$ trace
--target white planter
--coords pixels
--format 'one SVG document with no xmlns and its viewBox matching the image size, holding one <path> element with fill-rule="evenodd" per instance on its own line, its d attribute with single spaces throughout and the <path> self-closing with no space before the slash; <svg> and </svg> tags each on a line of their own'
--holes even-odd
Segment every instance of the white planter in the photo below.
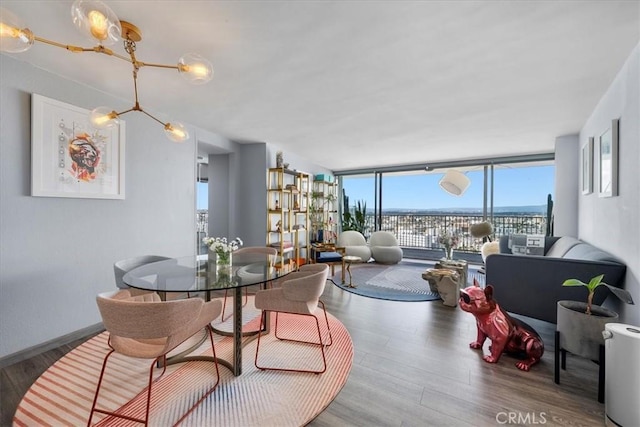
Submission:
<svg viewBox="0 0 640 427">
<path fill-rule="evenodd" d="M 597 305 L 592 305 L 592 315 L 585 314 L 586 308 L 586 303 L 574 301 L 558 301 L 557 306 L 557 330 L 560 334 L 560 348 L 574 354 L 593 360 L 599 360 L 599 346 L 604 344 L 602 332 L 605 328 L 605 324 L 617 321 L 619 317 L 617 313 Z"/>
</svg>

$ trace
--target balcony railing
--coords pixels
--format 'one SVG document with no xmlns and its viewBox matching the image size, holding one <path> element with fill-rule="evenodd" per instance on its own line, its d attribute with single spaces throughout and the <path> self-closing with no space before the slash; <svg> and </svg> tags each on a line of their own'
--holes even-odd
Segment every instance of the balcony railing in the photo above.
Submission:
<svg viewBox="0 0 640 427">
<path fill-rule="evenodd" d="M 481 215 L 449 214 L 383 214 L 381 230 L 390 231 L 396 236 L 401 247 L 420 249 L 440 250 L 441 246 L 438 242 L 438 237 L 446 231 L 457 234 L 459 238 L 459 245 L 455 248 L 456 252 L 465 252 L 471 254 L 479 254 L 483 239 L 472 237 L 469 231 L 471 224 L 484 221 Z M 515 233 L 526 234 L 546 234 L 546 217 L 542 215 L 511 215 L 495 215 L 491 221 L 494 232 L 493 237 L 496 241 L 501 236 Z M 206 234 L 208 217 L 206 211 L 199 211 L 197 219 L 199 236 Z M 374 215 L 366 215 L 367 229 L 364 234 L 367 240 L 374 228 Z"/>
<path fill-rule="evenodd" d="M 440 249 L 442 245 L 438 244 L 438 237 L 447 231 L 458 235 L 459 241 L 456 251 L 460 252 L 479 253 L 484 240 L 471 236 L 469 231 L 472 224 L 483 221 L 482 215 L 450 214 L 382 214 L 381 230 L 392 232 L 396 237 L 401 247 L 425 249 Z M 512 215 L 495 215 L 491 221 L 494 231 L 493 237 L 496 241 L 501 236 L 515 233 L 526 234 L 546 234 L 546 217 L 542 215 Z M 374 219 L 373 215 L 367 215 L 367 230 L 364 237 L 369 237 L 373 229 Z"/>
</svg>

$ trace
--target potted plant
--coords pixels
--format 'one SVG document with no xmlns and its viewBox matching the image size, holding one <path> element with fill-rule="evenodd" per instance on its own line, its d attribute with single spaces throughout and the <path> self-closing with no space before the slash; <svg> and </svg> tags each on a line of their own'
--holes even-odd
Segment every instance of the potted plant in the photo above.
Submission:
<svg viewBox="0 0 640 427">
<path fill-rule="evenodd" d="M 592 304 L 594 293 L 598 287 L 603 286 L 609 289 L 613 294 L 626 303 L 634 304 L 630 293 L 623 289 L 612 286 L 602 281 L 604 274 L 593 277 L 587 284 L 577 279 L 566 279 L 561 286 L 586 286 L 588 293 L 586 302 L 564 300 L 557 303 L 557 328 L 560 340 L 559 345 L 562 350 L 593 360 L 599 360 L 599 346 L 604 343 L 602 332 L 606 323 L 615 322 L 618 318 L 618 313 L 597 305 Z"/>
</svg>

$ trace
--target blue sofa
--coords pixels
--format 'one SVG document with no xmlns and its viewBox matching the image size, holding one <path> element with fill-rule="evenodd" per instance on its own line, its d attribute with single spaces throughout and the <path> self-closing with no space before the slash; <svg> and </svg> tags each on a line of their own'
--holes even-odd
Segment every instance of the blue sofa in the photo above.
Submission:
<svg viewBox="0 0 640 427">
<path fill-rule="evenodd" d="M 610 254 L 587 243 L 572 237 L 545 237 L 544 248 L 544 255 L 526 255 L 512 254 L 508 246 L 508 236 L 502 236 L 500 240 L 500 253 L 489 255 L 485 261 L 486 277 L 486 284 L 491 284 L 494 288 L 494 297 L 503 309 L 509 312 L 535 318 L 556 324 L 556 303 L 560 300 L 586 301 L 588 291 L 583 287 L 562 287 L 564 280 L 575 277 L 586 283 L 594 276 L 604 274 L 603 281 L 613 286 L 622 287 L 626 270 L 626 266 Z M 609 291 L 604 287 L 598 287 L 594 297 L 594 304 L 600 305 L 608 295 Z"/>
</svg>

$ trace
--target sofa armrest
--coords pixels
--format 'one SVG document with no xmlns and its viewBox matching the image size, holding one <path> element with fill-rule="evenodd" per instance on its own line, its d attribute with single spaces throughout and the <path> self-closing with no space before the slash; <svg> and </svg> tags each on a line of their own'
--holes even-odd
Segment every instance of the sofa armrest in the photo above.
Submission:
<svg viewBox="0 0 640 427">
<path fill-rule="evenodd" d="M 627 266 L 618 263 L 538 256 L 528 256 L 508 254 L 492 254 L 486 258 L 486 283 L 494 286 L 494 297 L 500 306 L 507 311 L 514 313 L 550 322 L 556 324 L 556 303 L 560 300 L 569 300 L 586 301 L 588 291 L 581 287 L 563 287 L 562 284 L 566 279 L 575 278 L 588 282 L 591 278 L 600 274 L 605 274 L 604 281 L 610 285 L 621 287 Z M 608 291 L 602 287 L 596 290 L 593 304 L 601 304 L 608 295 Z"/>
</svg>

